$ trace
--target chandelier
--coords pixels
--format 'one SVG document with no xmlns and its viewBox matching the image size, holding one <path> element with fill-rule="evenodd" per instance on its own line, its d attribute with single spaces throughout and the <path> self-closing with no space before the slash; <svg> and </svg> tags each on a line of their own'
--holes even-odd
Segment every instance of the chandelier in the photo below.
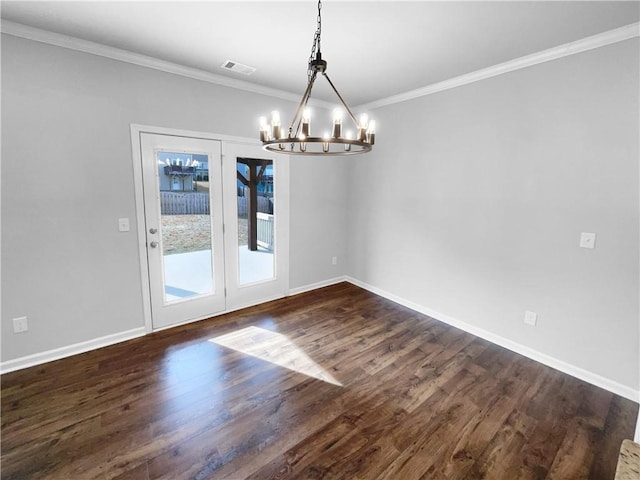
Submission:
<svg viewBox="0 0 640 480">
<path fill-rule="evenodd" d="M 298 155 L 341 155 L 365 153 L 371 151 L 375 141 L 375 121 L 369 120 L 367 114 L 363 114 L 357 119 L 326 73 L 327 62 L 321 58 L 321 0 L 318 0 L 317 29 L 315 33 L 307 70 L 308 80 L 306 89 L 291 121 L 288 129 L 282 127 L 279 112 L 273 111 L 270 124 L 265 117 L 260 117 L 260 138 L 264 149 L 271 152 Z M 314 83 L 319 73 L 325 78 L 345 109 L 336 108 L 333 113 L 333 121 L 332 128 L 323 132 L 323 136 L 313 136 L 311 132 L 311 111 L 307 106 Z M 345 111 L 353 124 L 355 130 L 343 129 L 343 119 Z"/>
</svg>

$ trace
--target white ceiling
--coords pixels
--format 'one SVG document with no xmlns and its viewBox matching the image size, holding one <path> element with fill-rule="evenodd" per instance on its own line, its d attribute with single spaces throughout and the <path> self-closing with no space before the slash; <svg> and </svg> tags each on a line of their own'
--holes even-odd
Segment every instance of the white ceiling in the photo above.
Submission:
<svg viewBox="0 0 640 480">
<path fill-rule="evenodd" d="M 359 105 L 409 91 L 639 21 L 640 2 L 635 1 L 500 1 L 496 2 L 420 1 L 354 1 L 326 0 L 322 8 L 322 54 L 328 65 L 327 73 L 350 105 Z M 258 2 L 232 1 L 187 2 L 132 1 L 124 2 L 1 1 L 1 17 L 6 20 L 122 49 L 209 72 L 301 95 L 306 85 L 306 69 L 316 25 L 316 1 Z M 228 59 L 256 67 L 257 71 L 249 77 L 224 70 L 219 66 Z M 320 79 L 312 97 L 335 102 L 335 98 Z"/>
</svg>

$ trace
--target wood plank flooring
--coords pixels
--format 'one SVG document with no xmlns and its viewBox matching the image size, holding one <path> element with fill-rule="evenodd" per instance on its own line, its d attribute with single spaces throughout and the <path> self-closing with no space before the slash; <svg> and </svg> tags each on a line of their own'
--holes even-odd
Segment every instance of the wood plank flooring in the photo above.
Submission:
<svg viewBox="0 0 640 480">
<path fill-rule="evenodd" d="M 2 376 L 1 479 L 200 479 L 400 479 L 507 479 L 613 479 L 620 442 L 633 436 L 638 405 L 350 285 L 343 283 L 50 363 Z"/>
</svg>

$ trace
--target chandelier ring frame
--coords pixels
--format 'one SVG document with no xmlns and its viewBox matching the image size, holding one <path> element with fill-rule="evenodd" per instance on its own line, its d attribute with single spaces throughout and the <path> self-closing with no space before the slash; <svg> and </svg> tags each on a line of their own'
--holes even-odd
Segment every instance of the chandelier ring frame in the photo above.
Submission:
<svg viewBox="0 0 640 480">
<path fill-rule="evenodd" d="M 277 153 L 285 153 L 291 155 L 309 155 L 310 152 L 300 149 L 300 144 L 314 144 L 327 145 L 333 145 L 338 144 L 344 147 L 342 151 L 317 151 L 313 151 L 313 155 L 324 155 L 328 156 L 345 155 L 354 155 L 368 152 L 372 150 L 372 144 L 354 139 L 342 138 L 309 137 L 304 139 L 296 138 L 288 138 L 274 139 L 263 142 L 263 149 L 270 152 Z M 298 149 L 294 148 L 298 144 Z"/>
</svg>

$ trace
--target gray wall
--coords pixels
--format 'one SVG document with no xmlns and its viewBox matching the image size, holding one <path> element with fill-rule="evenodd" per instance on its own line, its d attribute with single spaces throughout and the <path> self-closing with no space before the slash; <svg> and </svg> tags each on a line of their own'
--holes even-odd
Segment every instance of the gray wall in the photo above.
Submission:
<svg viewBox="0 0 640 480">
<path fill-rule="evenodd" d="M 291 181 L 290 191 L 291 207 L 301 213 L 297 217 L 296 229 L 291 231 L 290 263 L 291 286 L 305 286 L 342 276 L 346 274 L 347 256 L 346 234 L 347 230 L 347 163 L 344 157 L 326 157 L 316 158 L 291 156 L 291 164 L 296 163 L 301 173 Z M 337 265 L 332 264 L 333 256 L 337 257 Z M 321 188 L 308 188 L 314 185 L 321 185 Z M 326 224 L 326 230 L 321 227 Z"/>
<path fill-rule="evenodd" d="M 256 138 L 258 116 L 279 108 L 286 117 L 296 106 L 290 102 L 232 89 L 3 34 L 2 47 L 2 362 L 144 326 L 139 266 L 130 131 L 130 123 L 134 123 Z M 290 283 L 291 289 L 345 274 L 345 263 L 331 267 L 331 256 L 345 257 L 346 190 L 341 187 L 345 169 L 334 161 L 323 165 L 321 182 L 313 162 L 292 160 L 290 170 L 292 197 L 290 224 L 291 259 Z M 12 334 L 12 317 L 29 316 L 29 332 Z M 133 229 L 128 233 L 118 233 L 117 218 L 130 217 Z M 309 210 L 323 222 L 309 222 Z"/>
<path fill-rule="evenodd" d="M 639 386 L 639 199 L 638 38 L 373 111 L 379 127 L 378 144 L 373 154 L 350 163 L 351 188 L 349 196 L 349 274 L 356 279 L 404 299 L 638 391 Z M 597 232 L 595 250 L 578 248 L 580 232 Z M 538 312 L 538 327 L 532 328 L 522 323 L 525 310 Z"/>
</svg>

